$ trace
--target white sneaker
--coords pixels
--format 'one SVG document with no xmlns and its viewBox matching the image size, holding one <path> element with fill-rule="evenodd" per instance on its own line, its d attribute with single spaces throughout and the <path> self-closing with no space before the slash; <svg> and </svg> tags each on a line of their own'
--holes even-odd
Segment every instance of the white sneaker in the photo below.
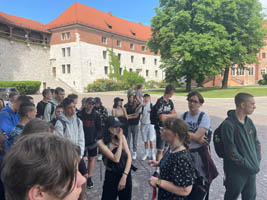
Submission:
<svg viewBox="0 0 267 200">
<path fill-rule="evenodd" d="M 100 154 L 97 159 L 98 161 L 102 161 L 102 154 Z"/>
<path fill-rule="evenodd" d="M 135 152 L 133 152 L 132 159 L 135 160 L 136 160 L 137 156 L 137 153 Z"/>
<path fill-rule="evenodd" d="M 145 154 L 142 158 L 143 162 L 144 161 L 148 158 L 148 154 Z"/>
</svg>

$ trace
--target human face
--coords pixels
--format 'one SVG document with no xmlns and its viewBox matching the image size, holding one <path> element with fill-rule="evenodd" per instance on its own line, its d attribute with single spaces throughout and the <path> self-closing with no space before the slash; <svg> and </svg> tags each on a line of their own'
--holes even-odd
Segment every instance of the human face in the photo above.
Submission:
<svg viewBox="0 0 267 200">
<path fill-rule="evenodd" d="M 162 140 L 163 140 L 171 144 L 175 139 L 176 138 L 175 133 L 174 134 L 171 130 L 164 128 L 162 128 L 161 131 L 161 136 Z"/>
<path fill-rule="evenodd" d="M 61 92 L 63 91 L 59 92 L 58 96 L 57 94 L 56 96 L 59 101 L 62 102 L 65 96 L 65 92 Z"/>
<path fill-rule="evenodd" d="M 90 103 L 86 103 L 86 110 L 89 111 L 93 109 L 95 105 L 96 104 Z"/>
<path fill-rule="evenodd" d="M 116 135 L 118 135 L 120 131 L 120 127 L 110 127 L 109 130 L 111 134 L 115 136 Z"/>
<path fill-rule="evenodd" d="M 129 103 L 133 103 L 134 99 L 134 96 L 130 96 L 129 99 Z"/>
<path fill-rule="evenodd" d="M 67 117 L 71 117 L 75 115 L 76 109 L 76 107 L 74 103 L 72 103 L 70 104 L 64 108 L 64 113 Z"/>
<path fill-rule="evenodd" d="M 118 105 L 121 106 L 122 106 L 122 101 L 118 101 Z"/>
<path fill-rule="evenodd" d="M 76 99 L 73 99 L 75 106 L 77 106 L 78 101 L 77 97 Z"/>
<path fill-rule="evenodd" d="M 145 97 L 144 100 L 145 103 L 149 103 L 150 101 L 150 97 Z"/>
<path fill-rule="evenodd" d="M 55 113 L 57 120 L 63 111 L 63 108 L 59 108 L 55 110 L 57 111 Z"/>
<path fill-rule="evenodd" d="M 12 103 L 13 103 L 17 100 L 18 96 L 19 95 L 15 95 L 8 100 Z"/>
<path fill-rule="evenodd" d="M 28 119 L 30 120 L 35 118 L 36 116 L 36 112 L 37 114 L 36 110 L 35 106 L 32 112 L 28 112 L 27 115 Z"/>
<path fill-rule="evenodd" d="M 192 96 L 188 101 L 188 103 L 189 111 L 194 114 L 197 114 L 198 113 L 200 108 L 202 105 L 199 101 L 198 97 L 196 96 Z"/>
<path fill-rule="evenodd" d="M 50 92 L 48 92 L 45 97 L 47 99 L 51 99 L 52 97 L 52 93 Z"/>
<path fill-rule="evenodd" d="M 254 111 L 256 108 L 255 101 L 253 97 L 249 98 L 246 102 L 242 103 L 242 104 L 244 111 L 247 115 L 251 115 Z"/>
<path fill-rule="evenodd" d="M 100 103 L 96 103 L 95 105 L 96 107 L 100 107 Z"/>
</svg>

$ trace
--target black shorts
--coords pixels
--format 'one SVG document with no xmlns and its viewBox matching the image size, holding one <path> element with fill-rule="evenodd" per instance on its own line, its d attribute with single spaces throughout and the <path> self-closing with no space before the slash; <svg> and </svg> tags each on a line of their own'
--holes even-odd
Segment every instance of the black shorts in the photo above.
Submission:
<svg viewBox="0 0 267 200">
<path fill-rule="evenodd" d="M 86 173 L 87 175 L 87 170 L 86 165 L 83 159 L 81 159 L 79 163 L 79 164 L 78 168 L 80 173 L 84 176 Z"/>
<path fill-rule="evenodd" d="M 92 157 L 96 157 L 97 155 L 97 147 L 93 148 L 94 149 L 90 149 L 87 147 L 85 148 L 84 157 L 89 157 L 87 158 Z"/>
</svg>

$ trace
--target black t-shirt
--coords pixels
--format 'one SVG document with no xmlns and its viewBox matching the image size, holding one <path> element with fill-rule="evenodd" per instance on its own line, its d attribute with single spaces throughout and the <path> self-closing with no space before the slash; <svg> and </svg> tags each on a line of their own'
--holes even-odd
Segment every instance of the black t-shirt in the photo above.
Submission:
<svg viewBox="0 0 267 200">
<path fill-rule="evenodd" d="M 78 112 L 77 116 L 82 120 L 83 124 L 83 128 L 85 136 L 85 146 L 96 146 L 96 144 L 97 138 L 101 138 L 102 136 L 102 132 L 101 121 L 100 117 L 96 112 L 94 109 L 91 113 L 92 114 L 88 114 L 84 108 L 82 111 Z"/>
<path fill-rule="evenodd" d="M 162 114 L 170 114 L 173 109 L 174 109 L 174 105 L 171 99 L 168 100 L 170 101 L 165 101 L 163 97 L 162 97 L 158 99 L 156 104 L 156 108 L 158 117 Z M 163 126 L 161 120 L 159 123 L 160 128 L 161 127 Z"/>
<path fill-rule="evenodd" d="M 140 104 L 136 104 L 136 106 L 134 107 L 132 106 L 128 103 L 124 105 L 124 106 L 126 110 L 127 114 L 130 114 L 128 115 L 136 113 L 136 110 Z M 128 125 L 138 125 L 140 117 L 140 113 L 139 116 L 137 118 L 131 119 L 128 120 Z"/>
<path fill-rule="evenodd" d="M 45 101 L 40 101 L 37 105 L 37 113 L 36 117 L 41 118 L 41 116 L 45 116 L 44 115 L 45 108 L 48 103 L 44 102 Z"/>
<path fill-rule="evenodd" d="M 177 186 L 183 187 L 187 187 L 191 185 L 193 185 L 195 178 L 195 171 L 193 167 L 192 160 L 190 153 L 188 150 L 185 150 L 174 153 L 171 153 L 171 154 L 164 163 L 162 167 L 160 169 L 160 179 L 168 181 L 172 183 Z M 184 200 L 187 198 L 183 196 L 179 196 L 173 193 L 167 191 L 161 188 L 159 190 L 158 196 L 158 200 Z"/>
</svg>

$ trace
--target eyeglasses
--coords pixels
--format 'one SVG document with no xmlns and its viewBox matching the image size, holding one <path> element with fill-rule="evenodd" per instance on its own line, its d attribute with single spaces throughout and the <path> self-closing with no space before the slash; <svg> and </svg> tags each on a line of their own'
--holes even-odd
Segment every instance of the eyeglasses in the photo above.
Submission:
<svg viewBox="0 0 267 200">
<path fill-rule="evenodd" d="M 200 102 L 190 99 L 187 101 L 190 103 L 198 104 Z"/>
</svg>

